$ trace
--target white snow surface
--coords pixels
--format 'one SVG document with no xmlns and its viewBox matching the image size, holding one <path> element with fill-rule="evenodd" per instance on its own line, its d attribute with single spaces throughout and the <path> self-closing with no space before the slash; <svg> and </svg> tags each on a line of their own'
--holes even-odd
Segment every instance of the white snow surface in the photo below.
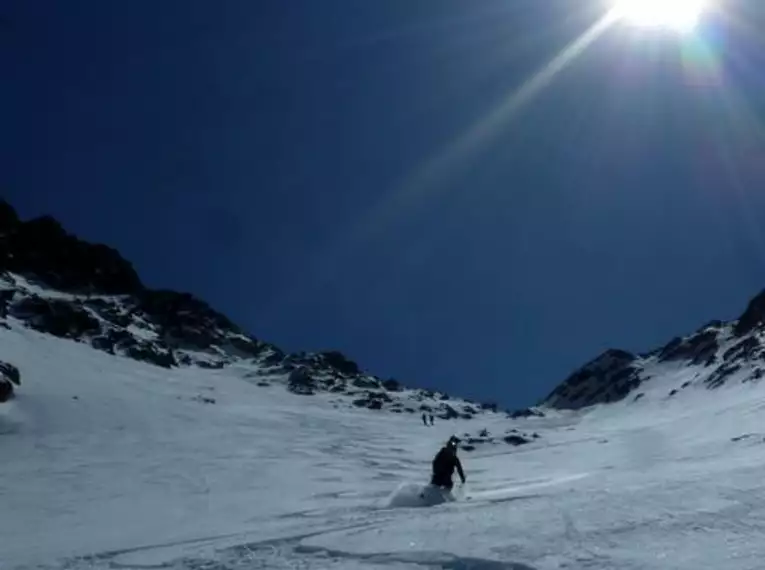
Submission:
<svg viewBox="0 0 765 570">
<path fill-rule="evenodd" d="M 288 393 L 281 386 L 259 387 L 246 377 L 253 370 L 242 364 L 219 370 L 161 369 L 16 326 L 0 332 L 0 358 L 18 366 L 23 376 L 16 400 L 0 409 L 0 569 L 45 568 L 58 570 L 115 569 L 241 570 L 258 569 L 396 569 L 503 570 L 602 569 L 761 569 L 765 567 L 765 385 L 747 384 L 709 390 L 690 388 L 681 400 L 654 398 L 514 421 L 499 414 L 422 426 L 419 415 L 380 413 L 364 409 L 335 408 L 328 393 L 307 397 Z M 413 499 L 428 477 L 432 457 L 448 435 L 485 428 L 498 434 L 513 426 L 543 436 L 525 447 L 495 445 L 461 453 L 469 484 L 454 491 L 458 500 L 425 507 Z"/>
</svg>

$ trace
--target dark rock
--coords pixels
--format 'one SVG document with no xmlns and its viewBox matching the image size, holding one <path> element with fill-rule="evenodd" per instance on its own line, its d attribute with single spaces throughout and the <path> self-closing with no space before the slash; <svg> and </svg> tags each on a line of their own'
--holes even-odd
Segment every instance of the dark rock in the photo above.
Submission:
<svg viewBox="0 0 765 570">
<path fill-rule="evenodd" d="M 444 412 L 441 416 L 441 419 L 448 420 L 455 419 L 460 417 L 460 414 L 453 407 L 449 405 L 444 405 Z"/>
<path fill-rule="evenodd" d="M 269 382 L 261 381 L 259 382 L 257 382 L 257 386 L 262 387 L 269 387 L 270 385 L 270 383 Z"/>
<path fill-rule="evenodd" d="M 751 300 L 745 311 L 738 320 L 734 328 L 734 334 L 739 337 L 748 333 L 761 326 L 765 321 L 765 290 L 764 290 Z"/>
<path fill-rule="evenodd" d="M 11 383 L 17 386 L 21 386 L 21 379 L 20 372 L 17 367 L 9 363 L 0 360 L 0 376 L 6 379 Z"/>
<path fill-rule="evenodd" d="M 21 222 L 14 208 L 9 203 L 4 200 L 0 200 L 0 235 L 4 235 L 17 229 Z"/>
<path fill-rule="evenodd" d="M 523 445 L 529 443 L 529 441 L 521 436 L 512 434 L 514 435 L 508 435 L 503 438 L 504 442 L 508 444 L 516 446 Z"/>
<path fill-rule="evenodd" d="M 391 378 L 382 382 L 383 388 L 391 392 L 397 392 L 402 391 L 402 387 L 400 383 L 396 380 Z"/>
<path fill-rule="evenodd" d="M 678 390 L 676 389 L 674 389 L 670 391 L 668 396 L 671 397 L 677 394 Z"/>
<path fill-rule="evenodd" d="M 137 342 L 136 344 L 128 347 L 125 351 L 125 355 L 133 359 L 165 368 L 170 368 L 178 364 L 177 363 L 172 353 L 149 342 Z"/>
<path fill-rule="evenodd" d="M 334 369 L 347 376 L 356 375 L 360 374 L 361 371 L 358 365 L 354 362 L 348 359 L 340 351 L 329 351 L 320 353 L 326 363 Z"/>
<path fill-rule="evenodd" d="M 516 410 L 509 413 L 509 417 L 512 419 L 516 419 L 532 417 L 544 417 L 544 413 L 539 410 L 529 408 L 524 409 Z"/>
<path fill-rule="evenodd" d="M 460 446 L 461 449 L 467 452 L 471 452 L 475 450 L 476 448 L 474 445 L 464 444 Z"/>
<path fill-rule="evenodd" d="M 380 382 L 376 379 L 361 377 L 356 377 L 352 382 L 353 385 L 359 388 L 368 389 L 380 388 Z"/>
<path fill-rule="evenodd" d="M 289 392 L 302 395 L 310 395 L 314 394 L 316 387 L 316 381 L 310 374 L 307 369 L 300 367 L 302 368 L 297 368 L 290 372 L 287 383 Z"/>
<path fill-rule="evenodd" d="M 704 381 L 708 388 L 713 389 L 723 385 L 729 377 L 739 371 L 742 365 L 735 363 L 727 364 L 721 366 Z"/>
<path fill-rule="evenodd" d="M 114 342 L 110 337 L 106 336 L 97 336 L 91 339 L 91 346 L 96 349 L 113 354 L 115 353 L 114 348 Z"/>
<path fill-rule="evenodd" d="M 283 361 L 285 357 L 283 353 L 278 350 L 274 350 L 272 346 L 271 350 L 273 350 L 262 359 L 262 364 L 266 366 L 274 366 L 278 365 Z"/>
<path fill-rule="evenodd" d="M 640 393 L 636 395 L 633 400 L 635 402 L 639 400 L 645 396 L 645 394 L 644 393 Z"/>
<path fill-rule="evenodd" d="M 18 368 L 11 364 L 6 362 L 0 361 L 0 403 L 6 402 L 14 397 L 14 385 L 18 387 L 21 383 L 21 377 Z"/>
<path fill-rule="evenodd" d="M 133 267 L 115 250 L 104 245 L 87 243 L 66 232 L 56 220 L 47 216 L 20 223 L 6 203 L 0 210 L 0 270 L 14 272 L 62 291 L 82 293 L 87 292 L 107 294 L 131 294 L 141 290 L 142 285 Z"/>
<path fill-rule="evenodd" d="M 623 398 L 640 383 L 639 370 L 633 365 L 637 356 L 625 351 L 611 348 L 573 374 L 553 391 L 544 401 L 548 405 L 558 408 L 575 409 L 608 401 L 615 401 Z"/>
<path fill-rule="evenodd" d="M 193 399 L 201 403 L 210 404 L 215 404 L 216 402 L 215 398 L 204 396 L 199 395 Z"/>
<path fill-rule="evenodd" d="M 12 305 L 10 312 L 13 316 L 23 321 L 33 329 L 59 337 L 64 338 L 80 339 L 87 334 L 95 334 L 100 332 L 100 322 L 88 312 L 75 303 L 58 299 L 45 299 L 33 296 L 21 299 Z"/>
<path fill-rule="evenodd" d="M 696 333 L 685 339 L 675 339 L 662 349 L 659 358 L 660 361 L 690 360 L 694 364 L 702 364 L 709 361 L 715 354 L 719 348 L 718 339 L 718 331 L 714 329 L 707 329 Z"/>
<path fill-rule="evenodd" d="M 8 401 L 14 397 L 14 387 L 12 383 L 4 378 L 0 378 L 0 404 Z"/>
<path fill-rule="evenodd" d="M 727 362 L 733 360 L 751 360 L 756 358 L 760 358 L 763 354 L 763 348 L 756 336 L 749 336 L 744 339 L 727 350 L 723 355 L 723 360 Z"/>
</svg>

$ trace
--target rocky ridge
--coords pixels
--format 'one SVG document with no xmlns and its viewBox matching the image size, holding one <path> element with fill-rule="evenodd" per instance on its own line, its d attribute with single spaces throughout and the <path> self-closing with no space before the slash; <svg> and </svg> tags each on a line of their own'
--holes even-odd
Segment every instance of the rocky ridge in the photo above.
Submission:
<svg viewBox="0 0 765 570">
<path fill-rule="evenodd" d="M 295 394 L 308 396 L 321 392 L 335 394 L 342 401 L 353 406 L 397 413 L 428 413 L 444 420 L 459 418 L 468 419 L 480 414 L 498 411 L 495 404 L 482 404 L 451 398 L 446 393 L 419 389 L 408 389 L 395 379 L 383 379 L 365 371 L 356 363 L 337 351 L 286 353 L 275 346 L 254 337 L 203 301 L 188 293 L 150 289 L 143 284 L 133 266 L 114 249 L 104 245 L 89 243 L 68 232 L 54 218 L 47 216 L 23 222 L 10 205 L 0 200 L 0 327 L 24 326 L 57 337 L 88 344 L 97 350 L 162 367 L 187 367 L 218 368 L 245 363 L 251 368 L 248 378 L 260 386 L 281 385 Z M 9 374 L 0 365 L 0 402 L 13 397 L 13 387 L 19 383 L 19 374 Z"/>
<path fill-rule="evenodd" d="M 648 392 L 657 392 L 657 379 L 664 379 L 658 397 L 672 398 L 687 388 L 698 387 L 712 390 L 731 383 L 758 382 L 765 374 L 765 290 L 752 299 L 739 318 L 728 322 L 712 321 L 688 336 L 675 338 L 662 347 L 645 354 L 638 354 L 616 349 L 608 350 L 572 374 L 543 401 L 543 405 L 561 409 L 575 409 L 623 400 L 629 396 L 634 402 L 643 399 Z"/>
</svg>

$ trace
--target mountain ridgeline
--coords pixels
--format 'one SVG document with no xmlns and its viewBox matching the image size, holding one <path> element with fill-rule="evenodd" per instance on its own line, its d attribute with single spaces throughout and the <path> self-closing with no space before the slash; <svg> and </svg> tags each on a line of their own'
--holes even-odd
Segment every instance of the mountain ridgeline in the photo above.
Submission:
<svg viewBox="0 0 765 570">
<path fill-rule="evenodd" d="M 368 373 L 338 351 L 286 353 L 274 345 L 257 339 L 192 294 L 146 288 L 131 264 L 114 249 L 104 245 L 89 243 L 66 231 L 57 220 L 48 216 L 22 221 L 9 203 L 0 200 L 0 325 L 6 328 L 21 325 L 43 333 L 91 345 L 94 349 L 167 368 L 188 366 L 215 369 L 237 364 L 249 365 L 248 379 L 261 387 L 282 384 L 293 393 L 303 395 L 327 392 L 343 397 L 354 406 L 400 413 L 426 413 L 445 419 L 470 418 L 483 412 L 496 411 L 496 405 L 452 399 L 445 393 L 419 389 L 409 391 L 395 379 L 382 379 Z M 14 365 L 0 361 L 0 401 L 8 400 L 22 380 Z"/>
<path fill-rule="evenodd" d="M 645 354 L 638 355 L 622 350 L 610 349 L 572 374 L 543 401 L 545 405 L 556 408 L 573 409 L 622 400 L 629 396 L 636 401 L 641 399 L 652 386 L 654 380 L 661 378 L 666 389 L 665 397 L 670 398 L 691 387 L 715 389 L 727 384 L 759 381 L 765 374 L 765 290 L 753 299 L 739 318 L 729 322 L 713 321 L 689 336 L 673 338 L 667 345 Z"/>
<path fill-rule="evenodd" d="M 454 399 L 441 392 L 420 389 L 410 390 L 394 379 L 383 379 L 368 373 L 338 351 L 286 353 L 275 346 L 254 337 L 203 301 L 188 293 L 147 288 L 131 264 L 110 246 L 89 243 L 66 231 L 58 221 L 48 215 L 23 222 L 9 203 L 0 200 L 0 326 L 7 328 L 20 325 L 54 336 L 92 345 L 94 349 L 163 367 L 194 367 L 214 369 L 244 363 L 252 366 L 247 378 L 264 387 L 279 383 L 295 394 L 310 395 L 323 391 L 345 397 L 353 406 L 399 413 L 426 413 L 444 419 L 469 419 L 484 412 L 497 412 L 497 404 Z M 540 403 L 541 408 L 575 409 L 624 400 L 640 400 L 660 377 L 668 399 L 693 386 L 715 389 L 727 383 L 758 381 L 765 375 L 765 290 L 752 300 L 740 318 L 730 322 L 714 321 L 688 336 L 676 338 L 657 350 L 639 355 L 615 348 L 607 351 L 572 374 Z M 0 402 L 13 397 L 14 387 L 21 384 L 21 374 L 12 364 L 0 361 Z M 507 412 L 513 418 L 545 415 L 540 407 Z"/>
</svg>

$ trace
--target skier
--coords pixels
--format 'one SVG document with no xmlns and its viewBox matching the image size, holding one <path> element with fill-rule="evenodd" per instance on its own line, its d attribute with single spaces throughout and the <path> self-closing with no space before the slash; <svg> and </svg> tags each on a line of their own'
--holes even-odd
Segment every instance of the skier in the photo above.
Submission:
<svg viewBox="0 0 765 570">
<path fill-rule="evenodd" d="M 425 413 L 423 413 L 422 416 L 423 425 L 428 426 L 427 417 Z"/>
<path fill-rule="evenodd" d="M 432 466 L 433 471 L 431 484 L 445 489 L 451 491 L 453 484 L 452 478 L 455 467 L 464 485 L 466 478 L 460 460 L 457 456 L 457 447 L 460 440 L 455 436 L 451 436 L 445 446 L 438 452 L 433 461 Z"/>
<path fill-rule="evenodd" d="M 434 424 L 434 415 L 432 414 L 429 415 L 430 426 L 433 426 Z"/>
</svg>

